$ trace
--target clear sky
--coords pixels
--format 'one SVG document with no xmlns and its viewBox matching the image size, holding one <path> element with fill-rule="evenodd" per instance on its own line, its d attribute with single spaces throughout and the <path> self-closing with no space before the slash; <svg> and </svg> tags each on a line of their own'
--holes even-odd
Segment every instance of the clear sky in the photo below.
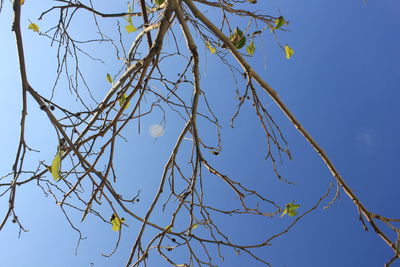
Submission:
<svg viewBox="0 0 400 267">
<path fill-rule="evenodd" d="M 256 40 L 256 55 L 248 60 L 266 81 L 277 91 L 282 99 L 331 158 L 342 175 L 365 206 L 375 213 L 394 218 L 400 218 L 399 197 L 400 180 L 398 172 L 400 143 L 399 139 L 400 59 L 400 2 L 396 0 L 364 1 L 338 1 L 318 0 L 304 1 L 284 0 L 258 1 L 259 8 L 275 16 L 283 15 L 289 22 L 289 31 L 279 33 L 279 41 L 292 47 L 296 54 L 288 61 L 272 36 Z M 305 212 L 325 193 L 332 179 L 328 170 L 309 145 L 280 112 L 268 97 L 262 97 L 284 132 L 293 156 L 292 162 L 286 159 L 280 169 L 283 175 L 296 185 L 289 185 L 278 181 L 271 171 L 271 163 L 264 160 L 266 147 L 262 132 L 250 104 L 246 104 L 233 129 L 229 125 L 237 103 L 230 73 L 225 71 L 215 56 L 210 55 L 205 47 L 200 47 L 202 78 L 202 86 L 221 121 L 223 149 L 218 157 L 209 154 L 210 161 L 226 173 L 256 188 L 283 205 L 291 200 L 301 204 L 299 212 Z M 0 266 L 20 267 L 24 266 L 59 267 L 82 266 L 123 266 L 131 249 L 131 243 L 140 225 L 131 221 L 128 228 L 123 228 L 123 236 L 119 249 L 113 257 L 107 258 L 100 255 L 112 251 L 117 235 L 109 226 L 90 216 L 81 224 L 79 215 L 69 210 L 86 239 L 82 240 L 76 256 L 74 251 L 79 236 L 69 225 L 51 196 L 45 197 L 40 188 L 33 184 L 18 188 L 16 206 L 21 221 L 29 231 L 18 238 L 18 227 L 10 222 L 0 234 Z M 372 230 L 365 232 L 358 218 L 357 210 L 344 193 L 329 209 L 323 210 L 322 206 L 299 222 L 295 228 L 269 246 L 256 251 L 274 266 L 298 267 L 381 266 L 392 257 L 392 252 Z M 137 125 L 131 125 L 123 133 L 130 142 L 118 141 L 119 152 L 116 157 L 123 192 L 132 196 L 141 190 L 140 201 L 133 208 L 142 216 L 153 197 L 164 164 L 184 123 L 171 112 L 167 117 L 165 134 L 156 140 L 147 132 L 151 125 L 160 123 L 161 113 L 157 111 L 142 121 L 142 133 L 137 135 Z M 0 17 L 0 70 L 1 89 L 0 122 L 2 129 L 0 136 L 0 176 L 10 172 L 18 140 L 20 110 L 21 106 L 20 83 L 14 35 L 11 31 L 12 9 L 9 1 L 5 1 Z M 39 14 L 48 5 L 47 1 L 25 0 L 22 22 L 29 78 L 33 87 L 49 96 L 55 77 L 54 49 L 49 49 L 49 40 L 26 29 L 30 20 L 44 27 L 57 19 L 56 14 L 50 15 L 42 22 L 37 21 Z M 261 240 L 284 229 L 294 219 L 287 216 L 270 220 L 264 218 L 232 216 L 221 220 L 224 230 L 235 234 L 235 240 L 246 243 L 252 240 Z M 27 165 L 36 166 L 38 160 L 52 161 L 58 141 L 50 124 L 30 98 L 27 137 L 30 145 L 42 153 L 33 155 Z M 82 59 L 82 68 L 88 71 L 88 80 L 97 99 L 101 99 L 110 86 L 105 79 L 106 73 L 117 74 L 118 68 L 113 50 L 100 47 L 90 48 L 92 53 L 105 60 L 105 64 L 94 64 Z M 224 252 L 225 260 L 214 262 L 221 267 L 262 266 L 245 255 L 239 256 L 227 248 Z M 221 192 L 218 182 L 206 181 L 210 198 L 225 207 L 237 200 L 232 194 Z M 107 12 L 121 12 L 126 10 L 126 2 L 112 1 L 99 1 L 98 8 Z M 79 29 L 76 34 L 91 34 L 96 30 L 86 25 L 85 15 L 78 15 Z M 61 103 L 66 96 L 70 97 L 65 81 L 61 80 L 55 99 Z M 169 266 L 154 254 L 150 266 Z M 0 198 L 0 215 L 6 211 L 8 196 Z M 203 128 L 204 138 L 212 138 L 214 129 Z M 116 29 L 115 19 L 103 25 L 106 30 Z M 168 222 L 162 213 L 158 212 L 151 219 Z M 171 71 L 178 72 L 182 67 L 171 62 Z M 124 40 L 128 43 L 135 37 L 133 33 Z M 391 266 L 400 266 L 399 260 Z"/>
</svg>

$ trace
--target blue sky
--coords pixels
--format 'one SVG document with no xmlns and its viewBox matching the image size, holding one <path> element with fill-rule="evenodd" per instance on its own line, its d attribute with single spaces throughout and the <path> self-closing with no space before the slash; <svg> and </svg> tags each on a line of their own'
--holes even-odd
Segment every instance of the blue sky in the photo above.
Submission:
<svg viewBox="0 0 400 267">
<path fill-rule="evenodd" d="M 256 40 L 256 55 L 248 60 L 267 82 L 278 91 L 279 95 L 331 158 L 342 175 L 362 202 L 372 211 L 387 217 L 399 218 L 398 189 L 400 185 L 398 169 L 400 142 L 398 138 L 399 126 L 400 42 L 400 3 L 395 0 L 369 1 L 365 4 L 361 1 L 278 1 L 258 3 L 260 8 L 273 15 L 282 15 L 290 21 L 288 32 L 279 33 L 279 42 L 289 44 L 296 52 L 288 61 L 272 36 Z M 293 201 L 301 204 L 300 212 L 304 212 L 313 205 L 333 181 L 328 170 L 316 154 L 267 96 L 261 97 L 284 132 L 293 156 L 293 161 L 286 160 L 279 168 L 284 176 L 296 184 L 291 186 L 278 181 L 271 171 L 271 163 L 264 160 L 266 149 L 262 131 L 250 104 L 245 105 L 232 130 L 229 126 L 237 102 L 230 73 L 224 71 L 216 57 L 209 54 L 203 46 L 201 50 L 202 89 L 208 92 L 210 103 L 221 121 L 223 149 L 219 157 L 209 154 L 210 162 L 219 166 L 222 172 L 237 178 L 282 204 Z M 109 226 L 90 216 L 80 225 L 78 213 L 68 210 L 87 239 L 82 241 L 75 257 L 75 248 L 78 235 L 71 228 L 51 196 L 46 197 L 34 183 L 18 189 L 16 206 L 20 219 L 29 231 L 18 238 L 18 228 L 10 222 L 0 234 L 0 246 L 3 266 L 91 266 L 121 266 L 125 263 L 139 224 L 128 220 L 130 227 L 123 230 L 123 238 L 116 254 L 109 259 L 100 255 L 111 251 L 117 236 Z M 286 235 L 275 240 L 272 245 L 257 250 L 258 254 L 275 266 L 381 266 L 392 257 L 392 252 L 373 231 L 363 232 L 355 207 L 342 192 L 340 199 L 326 211 L 321 207 L 306 217 Z M 156 140 L 147 133 L 151 125 L 160 123 L 162 113 L 156 112 L 142 121 L 142 133 L 137 135 L 137 125 L 131 124 L 123 132 L 130 142 L 118 141 L 119 153 L 115 156 L 120 180 L 118 186 L 125 194 L 134 195 L 141 189 L 140 200 L 132 209 L 143 215 L 152 198 L 164 164 L 184 122 L 171 113 L 167 117 L 165 134 Z M 0 176 L 10 171 L 16 150 L 21 100 L 18 67 L 14 36 L 11 31 L 12 7 L 6 0 L 0 18 L 1 97 L 0 122 L 3 127 L 0 140 Z M 35 20 L 48 3 L 26 0 L 22 22 L 28 69 L 28 77 L 32 86 L 45 94 L 50 94 L 55 75 L 54 49 L 49 49 L 49 41 L 26 29 L 30 21 Z M 288 217 L 271 219 L 233 216 L 226 218 L 215 218 L 223 224 L 223 229 L 235 235 L 235 240 L 246 243 L 252 240 L 260 240 L 284 229 L 293 219 Z M 28 166 L 36 166 L 38 160 L 51 161 L 57 145 L 57 138 L 50 124 L 30 98 L 27 139 L 32 147 L 41 150 L 40 154 L 32 154 Z M 101 56 L 107 64 L 99 64 L 82 60 L 82 68 L 88 72 L 88 79 L 96 97 L 100 100 L 109 87 L 105 79 L 106 73 L 116 74 L 119 66 L 111 47 L 97 46 L 90 51 Z M 221 183 L 211 176 L 207 176 L 208 198 L 218 205 L 228 207 L 237 200 L 232 194 L 221 191 Z M 245 255 L 238 256 L 227 248 L 224 252 L 225 260 L 215 262 L 220 266 L 262 266 Z M 62 79 L 54 101 L 70 101 L 65 105 L 77 106 Z M 121 2 L 112 7 L 103 1 L 98 7 L 109 12 L 125 11 L 127 3 Z M 77 30 L 76 35 L 90 33 L 95 30 L 86 23 L 87 17 L 79 14 L 77 23 L 88 27 L 83 31 Z M 205 139 L 213 140 L 214 129 L 205 125 L 201 133 Z M 156 254 L 149 266 L 168 266 Z M 151 219 L 168 222 L 168 217 L 157 211 Z M 4 213 L 7 206 L 7 197 L 0 198 L 0 214 Z M 109 21 L 103 25 L 105 30 L 115 29 L 115 21 Z M 37 22 L 41 27 L 57 19 L 49 15 L 44 22 Z M 181 66 L 171 61 L 171 72 L 179 71 Z M 125 38 L 127 44 L 134 39 L 133 35 Z M 399 261 L 391 266 L 400 266 Z"/>
</svg>

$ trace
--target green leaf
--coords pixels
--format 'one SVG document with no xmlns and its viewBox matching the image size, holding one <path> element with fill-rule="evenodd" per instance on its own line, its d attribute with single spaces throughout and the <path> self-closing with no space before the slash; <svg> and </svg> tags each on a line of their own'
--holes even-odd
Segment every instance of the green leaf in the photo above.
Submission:
<svg viewBox="0 0 400 267">
<path fill-rule="evenodd" d="M 246 43 L 246 38 L 241 30 L 237 27 L 234 32 L 230 37 L 230 41 L 232 42 L 236 49 L 241 49 Z"/>
<path fill-rule="evenodd" d="M 127 95 L 125 94 L 124 94 L 118 99 L 120 107 L 123 107 L 127 99 Z M 124 109 L 125 110 L 129 108 L 130 104 L 130 102 L 128 102 Z"/>
<path fill-rule="evenodd" d="M 39 26 L 37 24 L 33 23 L 31 23 L 30 25 L 29 23 L 28 29 L 30 29 L 34 31 L 34 32 L 38 32 L 39 30 Z"/>
<path fill-rule="evenodd" d="M 51 169 L 52 176 L 55 181 L 58 181 L 60 178 L 61 159 L 61 153 L 59 152 L 57 152 L 55 157 L 54 158 L 52 162 Z"/>
<path fill-rule="evenodd" d="M 106 78 L 107 81 L 112 84 L 113 83 L 113 79 L 109 73 L 107 73 Z"/>
<path fill-rule="evenodd" d="M 287 59 L 290 59 L 294 53 L 294 50 L 287 45 L 285 45 L 284 50 L 285 50 L 285 54 Z"/>
<path fill-rule="evenodd" d="M 128 25 L 132 25 L 133 26 L 132 16 L 127 16 L 129 17 L 125 18 L 128 23 Z"/>
<path fill-rule="evenodd" d="M 197 222 L 195 225 L 194 223 L 191 227 L 191 230 L 195 230 L 198 226 Z"/>
<path fill-rule="evenodd" d="M 166 1 L 164 0 L 154 0 L 155 4 L 159 6 L 161 5 Z"/>
<path fill-rule="evenodd" d="M 248 55 L 252 56 L 254 54 L 255 50 L 255 48 L 254 41 L 251 41 L 249 45 L 246 47 L 246 51 L 248 54 Z"/>
<path fill-rule="evenodd" d="M 132 16 L 130 15 L 128 15 L 127 18 L 125 18 L 129 25 L 133 25 L 132 18 Z M 128 13 L 132 13 L 132 9 L 130 3 L 128 3 Z"/>
<path fill-rule="evenodd" d="M 281 216 L 282 217 L 286 214 L 287 214 L 292 217 L 296 216 L 298 212 L 296 210 L 301 206 L 297 204 L 296 204 L 292 202 L 287 204 L 286 205 L 285 210 L 283 212 Z"/>
<path fill-rule="evenodd" d="M 172 226 L 170 225 L 164 228 L 164 229 L 166 233 L 171 233 L 172 231 Z"/>
<path fill-rule="evenodd" d="M 126 220 L 123 218 L 119 218 L 115 213 L 111 216 L 110 221 L 112 224 L 112 230 L 115 231 L 120 231 L 120 230 L 122 223 Z"/>
<path fill-rule="evenodd" d="M 125 26 L 125 30 L 129 33 L 131 33 L 137 31 L 137 29 L 131 24 L 129 24 Z"/>
<path fill-rule="evenodd" d="M 215 54 L 216 52 L 216 48 L 211 45 L 209 41 L 208 40 L 205 44 L 207 48 L 208 48 L 211 53 L 211 54 Z"/>
<path fill-rule="evenodd" d="M 274 30 L 276 30 L 280 28 L 284 25 L 287 24 L 287 20 L 286 22 L 283 16 L 281 16 L 275 20 L 276 27 L 275 25 Z"/>
</svg>

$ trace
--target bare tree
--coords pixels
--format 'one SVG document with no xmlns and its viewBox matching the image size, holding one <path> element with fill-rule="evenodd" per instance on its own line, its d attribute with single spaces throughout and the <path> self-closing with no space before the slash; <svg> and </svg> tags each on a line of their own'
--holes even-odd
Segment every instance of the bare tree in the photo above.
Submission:
<svg viewBox="0 0 400 267">
<path fill-rule="evenodd" d="M 333 203 L 341 190 L 353 201 L 365 230 L 371 227 L 395 254 L 389 265 L 399 257 L 399 228 L 394 224 L 400 220 L 387 218 L 370 211 L 352 191 L 323 150 L 314 140 L 275 92 L 245 59 L 256 51 L 254 39 L 271 33 L 275 36 L 287 27 L 288 22 L 281 16 L 277 17 L 257 11 L 257 0 L 220 0 L 216 1 L 198 0 L 139 0 L 128 3 L 127 12 L 110 13 L 101 10 L 95 1 L 58 0 L 49 2 L 36 22 L 31 22 L 29 28 L 46 40 L 56 51 L 56 76 L 52 88 L 34 88 L 28 80 L 24 53 L 26 45 L 22 39 L 21 22 L 24 0 L 13 2 L 14 18 L 12 30 L 15 34 L 21 78 L 22 109 L 19 140 L 12 171 L 1 178 L 1 198 L 8 198 L 8 208 L 1 221 L 0 231 L 10 219 L 18 225 L 21 232 L 25 229 L 15 206 L 17 194 L 27 184 L 36 184 L 44 193 L 53 197 L 73 229 L 79 233 L 79 241 L 83 238 L 79 227 L 65 208 L 71 208 L 80 213 L 82 222 L 89 214 L 110 225 L 119 234 L 114 250 L 107 256 L 111 256 L 117 249 L 124 227 L 135 224 L 137 231 L 126 266 L 146 265 L 150 254 L 154 251 L 172 266 L 213 266 L 215 251 L 222 258 L 221 248 L 229 247 L 240 253 L 245 253 L 262 263 L 271 265 L 257 253 L 257 248 L 270 245 L 271 241 L 287 233 L 306 215 L 317 208 L 325 197 L 329 195 L 331 187 L 304 213 L 297 215 L 298 204 L 292 202 L 282 205 L 246 185 L 244 177 L 230 177 L 209 159 L 222 151 L 220 122 L 207 97 L 211 92 L 202 85 L 200 63 L 206 59 L 198 52 L 205 47 L 222 62 L 228 72 L 232 72 L 232 78 L 241 77 L 245 82 L 237 81 L 237 111 L 232 118 L 232 126 L 245 102 L 251 102 L 254 112 L 265 134 L 267 156 L 278 179 L 290 184 L 280 173 L 278 163 L 284 158 L 291 158 L 287 142 L 263 99 L 268 95 L 326 164 L 338 186 L 329 205 Z M 167 116 L 175 116 L 185 122 L 166 161 L 153 198 L 144 216 L 137 215 L 132 205 L 139 200 L 139 192 L 131 192 L 128 197 L 118 185 L 115 156 L 120 146 L 116 145 L 117 140 L 124 139 L 123 130 L 134 123 L 140 131 L 141 120 L 155 112 L 162 114 L 162 123 L 154 128 L 155 136 L 161 135 Z M 245 245 L 235 241 L 219 224 L 215 217 L 236 215 L 244 216 L 258 216 L 273 218 L 287 214 L 296 218 L 283 231 L 279 231 L 264 240 Z M 54 129 L 54 135 L 59 141 L 53 161 L 41 159 L 35 167 L 26 165 L 26 158 L 38 153 L 26 143 L 28 109 L 40 108 Z M 102 64 L 115 56 L 120 69 L 103 76 L 111 85 L 106 95 L 101 97 L 91 87 L 87 77 L 100 74 L 90 73 L 82 66 L 87 59 L 91 64 Z M 205 177 L 217 178 L 225 184 L 226 191 L 234 193 L 238 200 L 234 209 L 228 210 L 222 209 L 208 199 L 207 189 L 203 186 Z M 82 40 L 82 30 L 78 24 L 82 16 L 91 20 L 91 27 L 97 30 L 96 34 L 89 33 Z M 74 104 L 57 99 L 59 88 L 67 86 L 75 100 Z M 112 47 L 115 53 L 98 58 L 90 51 L 101 45 Z M 152 214 L 161 209 L 168 221 L 152 221 Z M 278 43 L 288 59 L 294 51 L 287 45 Z M 215 130 L 215 140 L 208 140 L 205 136 L 211 125 Z M 124 37 L 134 31 L 135 39 L 130 44 Z M 166 252 L 180 249 L 185 258 Z M 111 22 L 115 31 L 107 32 L 104 25 Z M 394 239 L 385 233 L 386 228 L 398 235 Z M 171 71 L 171 63 L 180 71 Z M 203 231 L 195 231 L 200 225 Z M 236 25 L 246 25 L 243 29 Z"/>
</svg>

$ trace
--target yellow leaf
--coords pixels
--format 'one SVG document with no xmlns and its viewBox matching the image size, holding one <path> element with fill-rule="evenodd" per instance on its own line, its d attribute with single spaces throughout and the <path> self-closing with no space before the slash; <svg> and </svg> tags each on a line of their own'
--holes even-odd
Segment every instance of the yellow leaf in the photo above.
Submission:
<svg viewBox="0 0 400 267">
<path fill-rule="evenodd" d="M 55 181 L 58 181 L 60 178 L 60 173 L 61 161 L 61 157 L 60 152 L 57 152 L 57 153 L 52 162 L 51 169 L 52 176 Z"/>
<path fill-rule="evenodd" d="M 172 231 L 172 226 L 170 225 L 164 228 L 166 229 L 163 229 L 167 232 L 165 233 L 171 233 Z"/>
<path fill-rule="evenodd" d="M 205 44 L 208 49 L 210 50 L 211 54 L 215 54 L 216 52 L 216 48 L 211 45 L 209 41 L 208 40 Z"/>
<path fill-rule="evenodd" d="M 285 50 L 286 58 L 289 59 L 291 58 L 294 53 L 294 50 L 287 45 L 286 44 L 284 48 Z"/>
<path fill-rule="evenodd" d="M 122 224 L 125 220 L 124 218 L 119 219 L 119 218 L 115 213 L 111 216 L 110 221 L 112 224 L 112 230 L 115 231 L 119 231 Z"/>
<path fill-rule="evenodd" d="M 31 23 L 28 27 L 28 29 L 30 29 L 34 31 L 34 32 L 38 32 L 39 30 L 39 26 L 37 24 L 33 23 Z"/>
<path fill-rule="evenodd" d="M 25 0 L 20 0 L 20 5 L 22 6 L 24 4 Z"/>
<path fill-rule="evenodd" d="M 107 72 L 106 79 L 107 81 L 112 84 L 113 82 L 113 80 L 110 74 L 108 73 Z"/>
<path fill-rule="evenodd" d="M 191 230 L 195 230 L 198 226 L 197 222 L 196 224 L 193 224 L 191 228 Z"/>
<path fill-rule="evenodd" d="M 123 107 L 127 99 L 127 95 L 125 94 L 124 94 L 119 98 L 118 102 L 119 101 L 120 108 L 121 107 Z M 130 105 L 130 100 L 126 105 L 124 109 L 124 110 L 128 109 Z"/>
<path fill-rule="evenodd" d="M 129 33 L 135 32 L 137 29 L 131 24 L 129 24 L 125 26 L 126 31 Z"/>
<path fill-rule="evenodd" d="M 287 20 L 286 22 L 283 16 L 281 16 L 279 17 L 275 20 L 276 27 L 275 25 L 274 30 L 281 28 L 283 25 L 288 24 Z"/>
<path fill-rule="evenodd" d="M 248 55 L 252 56 L 254 54 L 255 50 L 255 48 L 254 41 L 251 41 L 249 45 L 246 47 L 246 52 L 247 50 Z"/>
</svg>

